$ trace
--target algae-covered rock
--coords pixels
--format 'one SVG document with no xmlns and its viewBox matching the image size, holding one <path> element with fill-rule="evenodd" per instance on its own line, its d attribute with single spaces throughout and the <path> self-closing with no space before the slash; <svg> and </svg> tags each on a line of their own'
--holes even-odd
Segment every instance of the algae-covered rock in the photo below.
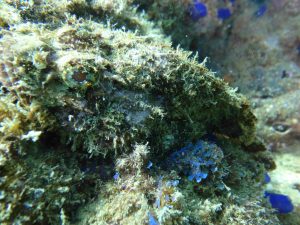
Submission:
<svg viewBox="0 0 300 225">
<path fill-rule="evenodd" d="M 201 137 L 205 134 L 214 133 L 234 138 L 247 145 L 253 141 L 255 118 L 249 109 L 249 105 L 245 99 L 214 76 L 203 64 L 199 64 L 193 59 L 188 58 L 190 54 L 179 49 L 173 50 L 168 42 L 153 38 L 147 35 L 137 35 L 131 32 L 117 29 L 112 29 L 107 25 L 82 18 L 78 19 L 74 16 L 66 16 L 66 22 L 56 28 L 48 29 L 47 25 L 29 23 L 17 25 L 9 30 L 4 30 L 1 42 L 5 53 L 1 62 L 3 74 L 1 79 L 4 86 L 20 97 L 20 101 L 30 102 L 28 98 L 32 98 L 45 109 L 51 110 L 58 123 L 64 125 L 75 149 L 81 145 L 88 152 L 92 154 L 107 154 L 131 146 L 133 142 L 149 141 L 153 149 L 158 152 L 162 152 L 177 144 Z"/>
<path fill-rule="evenodd" d="M 222 160 L 223 165 L 218 165 L 218 171 L 214 173 L 209 173 L 205 180 L 200 182 L 194 182 L 187 176 L 178 169 L 172 169 L 165 167 L 164 162 L 152 163 L 149 159 L 150 146 L 142 145 L 136 145 L 133 152 L 118 159 L 116 163 L 116 173 L 113 180 L 108 182 L 100 191 L 98 198 L 90 203 L 86 206 L 81 208 L 77 216 L 76 225 L 99 224 L 244 224 L 279 224 L 278 220 L 271 209 L 262 200 L 256 197 L 261 195 L 261 191 L 258 187 L 254 185 L 261 178 L 255 176 L 261 176 L 263 170 L 262 165 L 253 158 L 250 153 L 241 153 L 241 149 L 224 144 L 224 152 L 231 155 L 229 160 Z M 216 147 L 212 144 L 201 142 L 205 147 L 209 146 L 213 152 Z M 182 154 L 182 158 L 189 157 L 188 153 L 187 155 Z"/>
<path fill-rule="evenodd" d="M 101 213 L 93 217 L 81 213 L 80 221 L 91 219 L 97 224 L 146 224 L 149 218 L 163 224 L 202 223 L 197 215 L 203 206 L 197 203 L 211 200 L 213 205 L 224 204 L 225 206 L 245 192 L 260 193 L 259 183 L 265 170 L 262 162 L 267 162 L 262 154 L 244 152 L 243 148 L 256 152 L 251 146 L 258 146 L 255 134 L 255 118 L 246 99 L 214 75 L 203 63 L 199 64 L 197 58 L 179 48 L 173 49 L 170 42 L 127 1 L 83 1 L 8 1 L 0 2 L 2 9 L 10 10 L 18 20 L 1 19 L 5 25 L 1 31 L 0 46 L 0 79 L 1 83 L 0 108 L 0 155 L 1 177 L 0 222 L 4 224 L 64 224 L 77 218 L 76 209 L 99 194 Z M 202 194 L 194 190 L 192 181 L 185 179 L 181 171 L 175 171 L 173 177 L 159 178 L 172 172 L 163 162 L 171 153 L 191 142 L 212 137 L 223 149 L 224 157 L 217 177 L 209 172 Z M 226 208 L 206 209 L 213 214 L 205 220 L 230 221 L 231 213 L 226 213 L 229 219 L 224 219 L 221 214 Z M 153 210 L 153 201 L 163 196 L 174 197 L 174 202 L 161 204 Z M 147 173 L 145 162 L 151 159 L 158 166 L 155 173 Z M 184 179 L 181 186 L 169 185 L 168 180 L 177 178 Z M 144 154 L 137 150 L 136 143 L 148 144 Z M 111 181 L 115 170 L 121 173 L 120 182 Z M 233 199 L 225 197 L 231 195 L 230 188 L 235 189 Z M 267 213 L 261 216 L 277 221 Z M 254 197 L 250 194 L 246 201 Z M 193 197 L 196 201 L 187 201 Z"/>
</svg>

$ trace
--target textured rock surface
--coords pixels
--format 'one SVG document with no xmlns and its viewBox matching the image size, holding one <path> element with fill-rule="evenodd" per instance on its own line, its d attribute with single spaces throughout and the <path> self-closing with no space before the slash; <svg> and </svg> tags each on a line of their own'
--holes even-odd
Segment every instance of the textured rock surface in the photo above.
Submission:
<svg viewBox="0 0 300 225">
<path fill-rule="evenodd" d="M 146 9 L 151 19 L 158 22 L 165 32 L 170 35 L 175 43 L 197 52 L 202 57 L 210 57 L 210 65 L 227 82 L 234 86 L 239 87 L 239 91 L 249 97 L 252 104 L 255 108 L 255 114 L 258 119 L 257 133 L 265 142 L 269 151 L 275 155 L 276 162 L 280 165 L 271 175 L 272 191 L 290 196 L 295 205 L 295 212 L 280 216 L 282 224 L 298 224 L 300 215 L 297 191 L 299 171 L 294 161 L 299 160 L 299 125 L 300 111 L 299 107 L 300 61 L 300 45 L 299 0 L 272 0 L 268 1 L 260 0 L 246 1 L 248 0 L 232 1 L 204 0 L 178 0 L 174 5 L 168 0 L 161 1 L 157 0 L 143 1 L 140 8 Z M 219 10 L 230 12 L 228 17 L 219 18 Z M 202 8 L 202 16 L 199 15 Z M 280 179 L 285 174 L 285 178 Z"/>
<path fill-rule="evenodd" d="M 0 221 L 4 224 L 66 224 L 70 222 L 105 224 L 109 223 L 136 224 L 147 223 L 150 215 L 162 224 L 190 223 L 197 224 L 215 222 L 229 224 L 235 219 L 257 225 L 266 220 L 270 224 L 277 224 L 277 219 L 257 195 L 261 196 L 261 181 L 264 172 L 271 162 L 264 153 L 255 151 L 261 147 L 255 136 L 255 118 L 246 99 L 213 74 L 205 65 L 180 48 L 173 49 L 168 39 L 127 1 L 82 1 L 7 1 L 1 2 L 0 75 L 1 86 L 0 101 L 0 190 Z M 220 186 L 216 185 L 213 174 L 201 186 L 188 180 L 180 173 L 159 167 L 160 163 L 173 151 L 199 139 L 212 139 L 223 149 L 224 157 L 219 174 L 224 183 Z M 99 194 L 99 203 L 95 207 L 90 200 Z M 155 166 L 149 171 L 146 164 L 150 159 Z M 83 204 L 87 203 L 93 210 L 85 212 Z M 179 185 L 170 185 L 168 181 L 181 180 Z M 112 178 L 116 170 L 120 175 L 114 182 Z M 153 203 L 159 198 L 163 202 L 158 206 Z M 260 216 L 254 219 L 258 209 Z M 82 205 L 80 212 L 75 211 Z M 237 207 L 244 210 L 236 211 Z"/>
</svg>

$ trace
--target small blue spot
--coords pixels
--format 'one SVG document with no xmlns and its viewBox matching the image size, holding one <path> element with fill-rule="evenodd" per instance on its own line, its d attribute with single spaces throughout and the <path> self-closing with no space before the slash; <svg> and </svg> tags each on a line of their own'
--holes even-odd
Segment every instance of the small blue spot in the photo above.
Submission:
<svg viewBox="0 0 300 225">
<path fill-rule="evenodd" d="M 297 52 L 300 57 L 300 43 L 297 47 Z"/>
<path fill-rule="evenodd" d="M 173 187 L 171 186 L 175 187 L 179 184 L 179 180 L 169 180 L 171 181 L 167 181 L 166 184 L 167 187 Z"/>
<path fill-rule="evenodd" d="M 41 198 L 45 191 L 43 188 L 38 188 L 34 190 L 34 198 L 36 199 Z"/>
<path fill-rule="evenodd" d="M 147 166 L 147 169 L 150 169 L 152 166 L 153 164 L 150 160 Z"/>
<path fill-rule="evenodd" d="M 203 17 L 207 16 L 207 8 L 205 4 L 197 1 L 198 0 L 194 0 L 194 4 L 189 8 L 189 13 L 192 19 L 192 20 L 196 21 Z"/>
<path fill-rule="evenodd" d="M 160 198 L 158 198 L 156 199 L 154 204 L 156 208 L 159 208 L 160 206 Z"/>
<path fill-rule="evenodd" d="M 196 178 L 196 182 L 199 183 L 202 181 L 202 178 L 197 176 Z"/>
<path fill-rule="evenodd" d="M 149 220 L 148 224 L 151 225 L 159 225 L 159 223 L 158 222 L 150 212 L 148 212 L 148 216 Z"/>
<path fill-rule="evenodd" d="M 265 5 L 261 5 L 263 6 L 260 6 L 258 10 L 255 12 L 255 16 L 258 17 L 260 17 L 264 15 L 267 10 L 267 6 Z"/>
<path fill-rule="evenodd" d="M 265 184 L 270 183 L 271 179 L 269 175 L 267 174 L 269 173 L 265 173 L 264 178 L 264 182 L 267 183 Z"/>
<path fill-rule="evenodd" d="M 165 199 L 167 202 L 170 201 L 170 197 L 167 193 L 165 196 Z"/>
<path fill-rule="evenodd" d="M 179 180 L 174 180 L 172 184 L 173 186 L 177 186 L 179 184 Z"/>
<path fill-rule="evenodd" d="M 229 18 L 230 18 L 231 14 L 230 10 L 227 8 L 220 8 L 219 7 L 218 12 L 217 14 L 219 19 L 225 20 Z"/>
<path fill-rule="evenodd" d="M 265 197 L 268 197 L 271 204 L 272 208 L 276 209 L 278 213 L 283 213 L 281 214 L 289 213 L 293 211 L 294 207 L 289 197 L 285 195 L 273 193 L 267 192 L 265 192 Z"/>
<path fill-rule="evenodd" d="M 26 202 L 22 205 L 27 209 L 32 209 L 33 205 L 32 203 Z"/>
<path fill-rule="evenodd" d="M 114 180 L 118 180 L 120 176 L 119 172 L 116 172 L 114 176 L 113 177 Z"/>
<path fill-rule="evenodd" d="M 194 181 L 192 180 L 196 177 L 194 176 L 196 175 L 192 174 L 188 176 L 188 180 L 190 181 Z"/>
</svg>

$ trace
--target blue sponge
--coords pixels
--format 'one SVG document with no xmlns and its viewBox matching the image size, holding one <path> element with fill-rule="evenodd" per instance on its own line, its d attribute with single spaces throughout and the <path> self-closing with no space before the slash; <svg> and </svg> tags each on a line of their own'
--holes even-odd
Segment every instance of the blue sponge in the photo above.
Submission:
<svg viewBox="0 0 300 225">
<path fill-rule="evenodd" d="M 215 144 L 200 140 L 195 144 L 190 144 L 186 146 L 179 150 L 172 153 L 168 161 L 175 170 L 178 170 L 187 176 L 187 178 L 191 181 L 195 180 L 198 183 L 207 178 L 210 173 L 215 173 L 218 169 L 218 165 L 221 161 L 223 157 L 223 153 L 221 149 Z"/>
<path fill-rule="evenodd" d="M 193 5 L 189 8 L 189 12 L 192 19 L 195 21 L 199 20 L 201 18 L 206 16 L 207 14 L 207 8 L 205 4 L 200 2 L 196 0 L 194 0 L 194 1 Z"/>
<path fill-rule="evenodd" d="M 265 197 L 268 197 L 270 202 L 272 206 L 272 208 L 276 209 L 278 213 L 283 213 L 281 214 L 289 213 L 293 211 L 294 207 L 289 197 L 285 195 L 268 192 L 265 192 Z"/>
<path fill-rule="evenodd" d="M 219 19 L 224 20 L 229 19 L 231 15 L 230 9 L 226 8 L 219 8 L 217 14 Z"/>
</svg>

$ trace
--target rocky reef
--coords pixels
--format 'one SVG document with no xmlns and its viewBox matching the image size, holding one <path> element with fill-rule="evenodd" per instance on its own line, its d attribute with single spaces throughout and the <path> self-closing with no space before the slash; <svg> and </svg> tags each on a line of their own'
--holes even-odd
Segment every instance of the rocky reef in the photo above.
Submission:
<svg viewBox="0 0 300 225">
<path fill-rule="evenodd" d="M 137 10 L 136 2 L 123 0 L 27 1 L 6 0 L 0 3 L 0 83 L 0 224 L 207 224 L 280 224 L 263 196 L 263 178 L 266 171 L 274 168 L 274 163 L 256 135 L 256 119 L 246 98 L 237 92 L 206 67 L 206 59 L 199 64 L 197 56 L 178 47 L 174 49 L 170 41 L 154 23 L 150 22 L 145 14 Z"/>
<path fill-rule="evenodd" d="M 295 206 L 293 210 L 288 210 L 283 214 L 278 214 L 282 224 L 299 224 L 300 219 L 299 202 L 299 170 L 298 165 L 300 149 L 299 144 L 299 127 L 300 115 L 299 111 L 300 57 L 300 38 L 299 34 L 300 28 L 299 18 L 300 12 L 300 0 L 242 0 L 238 1 L 232 0 L 178 0 L 175 5 L 173 0 L 152 0 L 150 1 L 138 1 L 140 10 L 146 10 L 150 19 L 156 22 L 172 39 L 174 47 L 178 44 L 185 48 L 198 53 L 200 61 L 205 57 L 210 57 L 207 65 L 215 71 L 217 76 L 221 77 L 232 86 L 238 87 L 238 91 L 246 95 L 254 108 L 254 112 L 258 119 L 257 134 L 266 144 L 268 151 L 275 157 L 278 168 L 270 173 L 271 181 L 268 185 L 268 191 L 288 195 Z"/>
</svg>

